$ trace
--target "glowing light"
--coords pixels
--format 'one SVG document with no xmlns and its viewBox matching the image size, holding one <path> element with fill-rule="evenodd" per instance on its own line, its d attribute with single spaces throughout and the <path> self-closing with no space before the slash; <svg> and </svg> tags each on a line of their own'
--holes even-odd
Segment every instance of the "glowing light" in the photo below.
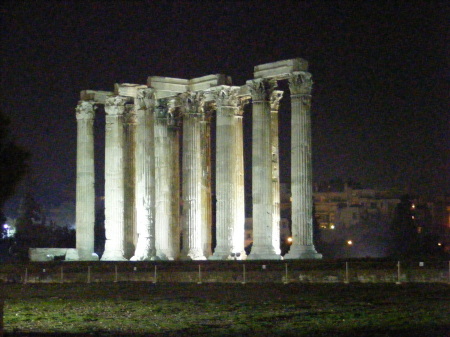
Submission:
<svg viewBox="0 0 450 337">
<path fill-rule="evenodd" d="M 3 227 L 5 229 L 9 229 L 9 225 L 8 224 L 4 224 Z"/>
<path fill-rule="evenodd" d="M 416 208 L 415 204 L 412 204 L 411 209 L 415 209 Z"/>
<path fill-rule="evenodd" d="M 287 240 L 288 243 L 292 243 L 293 240 L 292 237 L 288 237 Z"/>
<path fill-rule="evenodd" d="M 335 226 L 333 225 L 330 226 L 331 229 L 335 229 Z"/>
<path fill-rule="evenodd" d="M 442 243 L 440 242 L 439 241 L 438 246 L 442 246 Z"/>
<path fill-rule="evenodd" d="M 352 240 L 348 240 L 347 243 L 349 245 L 353 245 L 353 241 Z"/>
</svg>

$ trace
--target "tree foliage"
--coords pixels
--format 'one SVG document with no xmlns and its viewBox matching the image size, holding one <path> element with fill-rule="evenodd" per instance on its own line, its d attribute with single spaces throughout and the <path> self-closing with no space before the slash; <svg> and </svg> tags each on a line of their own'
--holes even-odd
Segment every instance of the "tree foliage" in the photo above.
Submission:
<svg viewBox="0 0 450 337">
<path fill-rule="evenodd" d="M 61 227 L 52 221 L 48 223 L 39 203 L 33 197 L 31 193 L 27 193 L 22 201 L 19 212 L 19 216 L 16 222 L 16 233 L 14 237 L 13 244 L 10 250 L 11 254 L 20 260 L 27 260 L 29 248 L 75 248 L 75 231 L 71 230 L 66 227 Z"/>
<path fill-rule="evenodd" d="M 0 221 L 2 222 L 5 220 L 3 216 L 2 210 L 5 203 L 14 193 L 16 186 L 25 175 L 28 168 L 27 160 L 29 159 L 30 154 L 15 143 L 11 138 L 9 130 L 10 124 L 10 120 L 0 112 Z"/>
</svg>

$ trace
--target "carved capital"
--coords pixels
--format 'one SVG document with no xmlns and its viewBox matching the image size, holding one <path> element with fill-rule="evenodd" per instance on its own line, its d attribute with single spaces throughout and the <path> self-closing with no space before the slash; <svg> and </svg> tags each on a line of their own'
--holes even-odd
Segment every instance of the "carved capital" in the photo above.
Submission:
<svg viewBox="0 0 450 337">
<path fill-rule="evenodd" d="M 220 107 L 225 106 L 233 107 L 237 107 L 239 103 L 238 92 L 239 94 L 239 87 L 223 86 L 222 88 L 218 90 L 213 92 L 213 96 L 216 102 L 216 106 L 220 108 Z"/>
<path fill-rule="evenodd" d="M 272 93 L 270 100 L 271 111 L 278 112 L 279 108 L 279 103 L 280 101 L 283 96 L 283 91 L 278 90 L 274 90 Z"/>
<path fill-rule="evenodd" d="M 309 107 L 311 106 L 311 95 L 304 94 L 302 95 L 301 96 L 301 100 L 303 104 Z"/>
<path fill-rule="evenodd" d="M 204 112 L 205 98 L 203 91 L 199 91 L 195 92 L 188 91 L 188 92 L 181 94 L 180 95 L 181 100 L 184 113 L 189 114 L 203 114 Z"/>
<path fill-rule="evenodd" d="M 298 95 L 310 95 L 311 93 L 313 83 L 311 74 L 307 72 L 294 72 L 289 76 L 288 81 L 291 93 L 291 96 Z"/>
<path fill-rule="evenodd" d="M 131 104 L 126 104 L 125 107 L 123 117 L 124 118 L 123 121 L 124 124 L 136 124 L 137 120 L 136 118 L 136 114 L 134 106 Z"/>
<path fill-rule="evenodd" d="M 131 99 L 130 97 L 120 96 L 112 96 L 114 97 L 110 97 L 106 98 L 105 103 L 105 111 L 108 116 L 119 116 L 124 114 L 125 110 L 125 105 L 131 103 Z"/>
<path fill-rule="evenodd" d="M 93 119 L 95 116 L 96 105 L 95 102 L 91 101 L 79 101 L 79 102 L 76 108 L 76 119 L 79 120 L 86 120 Z"/>
<path fill-rule="evenodd" d="M 135 104 L 136 110 L 140 110 L 151 109 L 155 104 L 155 90 L 152 88 L 143 88 L 137 90 L 137 94 L 135 100 Z"/>
<path fill-rule="evenodd" d="M 161 119 L 165 119 L 168 118 L 169 110 L 169 99 L 167 98 L 162 98 L 157 100 L 157 103 L 155 107 L 155 118 Z"/>
<path fill-rule="evenodd" d="M 273 91 L 276 85 L 276 81 L 272 79 L 257 79 L 255 80 L 251 80 L 247 81 L 247 85 L 250 91 L 253 101 L 269 101 Z"/>
</svg>

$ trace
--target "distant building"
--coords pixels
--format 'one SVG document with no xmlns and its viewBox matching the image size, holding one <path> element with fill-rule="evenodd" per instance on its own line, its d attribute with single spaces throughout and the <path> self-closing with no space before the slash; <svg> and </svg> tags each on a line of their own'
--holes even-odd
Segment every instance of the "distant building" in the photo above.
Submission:
<svg viewBox="0 0 450 337">
<path fill-rule="evenodd" d="M 355 227 L 365 227 L 370 226 L 383 227 L 383 230 L 387 229 L 393 218 L 397 204 L 400 202 L 399 195 L 396 195 L 389 191 L 380 191 L 372 189 L 354 189 L 346 184 L 342 191 L 318 191 L 314 192 L 315 215 L 322 233 L 321 239 L 326 242 L 333 242 L 336 238 L 336 232 L 345 232 Z"/>
</svg>

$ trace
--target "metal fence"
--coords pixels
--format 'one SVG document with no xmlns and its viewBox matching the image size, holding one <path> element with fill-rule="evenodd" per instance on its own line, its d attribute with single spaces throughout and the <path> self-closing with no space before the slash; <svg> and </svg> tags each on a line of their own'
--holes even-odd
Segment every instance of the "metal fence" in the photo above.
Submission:
<svg viewBox="0 0 450 337">
<path fill-rule="evenodd" d="M 6 264 L 0 265 L 0 282 L 23 283 L 83 283 L 106 282 L 149 282 L 156 283 L 160 282 L 233 283 L 267 282 L 298 283 L 349 283 L 354 282 L 391 283 L 424 282 L 450 283 L 450 261 L 395 261 L 365 260 L 331 261 L 327 260 L 315 261 L 286 261 L 192 261 L 188 262 L 170 261 L 134 262 L 38 262 L 23 264 Z"/>
</svg>

